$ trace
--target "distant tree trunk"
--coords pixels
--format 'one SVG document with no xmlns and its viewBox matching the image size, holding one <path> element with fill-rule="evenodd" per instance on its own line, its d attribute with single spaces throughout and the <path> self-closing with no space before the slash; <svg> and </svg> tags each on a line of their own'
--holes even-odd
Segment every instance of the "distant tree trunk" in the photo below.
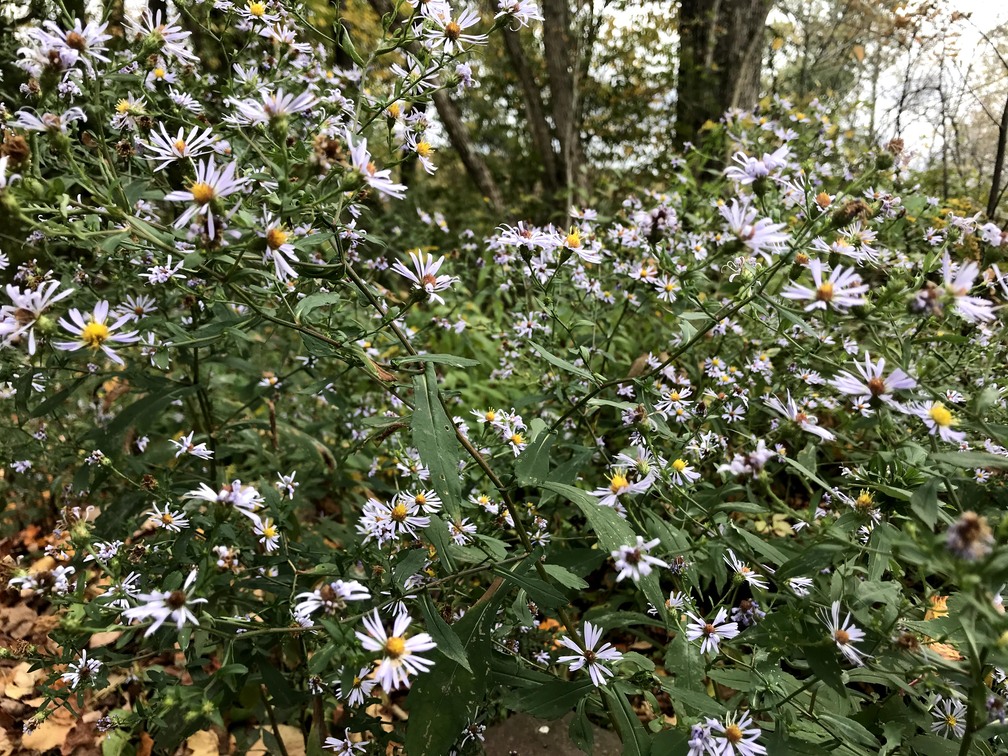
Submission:
<svg viewBox="0 0 1008 756">
<path fill-rule="evenodd" d="M 584 155 L 578 116 L 579 110 L 576 85 L 576 64 L 578 52 L 572 44 L 568 0 L 544 0 L 541 7 L 543 16 L 543 39 L 546 69 L 549 82 L 551 109 L 558 139 L 560 143 L 564 183 L 570 194 L 575 188 L 584 186 Z"/>
<path fill-rule="evenodd" d="M 996 153 L 991 186 L 986 211 L 988 218 L 994 219 L 997 209 L 1001 194 L 1000 187 L 1005 160 L 1006 146 L 1008 142 L 1008 98 L 1006 101 L 999 126 Z"/>
<path fill-rule="evenodd" d="M 679 23 L 680 40 L 676 114 L 676 142 L 681 146 L 685 141 L 693 141 L 706 120 L 716 120 L 729 108 L 752 108 L 758 103 L 765 24 L 773 0 L 681 0 Z"/>
<path fill-rule="evenodd" d="M 543 167 L 543 185 L 546 192 L 552 196 L 563 183 L 563 178 L 558 171 L 558 163 L 553 144 L 553 134 L 546 116 L 540 86 L 537 82 L 522 48 L 519 33 L 511 29 L 504 29 L 503 36 L 506 52 L 520 83 L 530 135 Z"/>
</svg>

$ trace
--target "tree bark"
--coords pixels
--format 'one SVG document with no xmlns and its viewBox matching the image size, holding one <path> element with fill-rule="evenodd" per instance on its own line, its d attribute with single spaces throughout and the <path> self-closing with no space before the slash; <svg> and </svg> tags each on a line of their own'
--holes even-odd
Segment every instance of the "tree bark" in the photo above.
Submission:
<svg viewBox="0 0 1008 756">
<path fill-rule="evenodd" d="M 759 97 L 763 39 L 766 20 L 774 0 L 681 0 L 679 21 L 680 47 L 676 115 L 676 141 L 680 146 L 685 142 L 694 140 L 705 122 L 718 119 L 726 111 L 733 108 L 749 109 L 755 106 Z"/>
<path fill-rule="evenodd" d="M 1005 159 L 1006 147 L 1008 140 L 1008 100 L 1007 98 L 999 126 L 998 137 L 992 180 L 986 211 L 988 218 L 994 219 L 1000 199 L 1000 187 Z"/>
<path fill-rule="evenodd" d="M 503 34 L 505 48 L 509 61 L 514 69 L 520 84 L 530 135 L 543 167 L 543 185 L 547 193 L 552 194 L 563 184 L 562 177 L 558 170 L 558 163 L 553 144 L 553 135 L 545 113 L 545 108 L 541 95 L 541 90 L 529 65 L 522 48 L 518 32 L 510 29 L 504 29 Z"/>
<path fill-rule="evenodd" d="M 578 110 L 575 81 L 577 52 L 571 44 L 570 19 L 568 0 L 544 0 L 542 4 L 544 53 L 550 92 L 550 105 L 558 139 L 560 143 L 563 174 L 568 192 L 583 185 L 584 179 L 583 172 L 584 156 L 579 124 L 577 116 Z"/>
</svg>

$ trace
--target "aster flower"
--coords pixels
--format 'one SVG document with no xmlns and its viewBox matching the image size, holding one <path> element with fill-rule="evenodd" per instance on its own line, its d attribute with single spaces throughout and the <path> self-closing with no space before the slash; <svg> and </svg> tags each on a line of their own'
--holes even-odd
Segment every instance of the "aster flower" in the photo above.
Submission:
<svg viewBox="0 0 1008 756">
<path fill-rule="evenodd" d="M 430 517 L 421 515 L 415 502 L 399 498 L 392 503 L 386 503 L 370 497 L 365 504 L 357 528 L 358 532 L 365 536 L 364 541 L 376 540 L 380 546 L 389 541 L 398 539 L 406 535 L 417 538 L 417 530 L 430 526 Z"/>
<path fill-rule="evenodd" d="M 161 54 L 178 59 L 183 62 L 198 62 L 198 57 L 188 50 L 183 44 L 191 35 L 191 31 L 185 31 L 178 23 L 178 17 L 166 16 L 166 21 L 162 24 L 162 13 L 160 9 L 152 16 L 151 10 L 146 8 L 138 21 L 129 17 L 125 18 L 125 24 L 133 36 L 134 40 L 140 42 L 141 46 L 150 45 L 158 50 Z"/>
<path fill-rule="evenodd" d="M 56 293 L 60 286 L 59 281 L 44 281 L 35 290 L 27 289 L 23 291 L 18 287 L 8 284 L 5 289 L 12 304 L 0 306 L 0 344 L 7 346 L 18 343 L 27 336 L 28 353 L 33 356 L 36 350 L 35 327 L 42 315 L 51 305 L 73 293 L 73 288 Z"/>
<path fill-rule="evenodd" d="M 536 0 L 498 0 L 499 12 L 494 16 L 494 20 L 504 17 L 514 20 L 518 25 L 514 29 L 528 26 L 531 21 L 543 21 L 543 16 Z"/>
<path fill-rule="evenodd" d="M 377 686 L 378 682 L 370 677 L 371 669 L 366 667 L 360 669 L 353 679 L 350 685 L 349 692 L 345 693 L 342 689 L 339 682 L 336 683 L 335 690 L 335 694 L 337 698 L 345 699 L 350 707 L 360 706 L 370 696 L 373 688 Z"/>
<path fill-rule="evenodd" d="M 189 527 L 189 521 L 181 510 L 173 510 L 167 503 L 162 510 L 157 504 L 153 504 L 152 509 L 146 513 L 150 522 L 160 528 L 177 533 Z"/>
<path fill-rule="evenodd" d="M 263 255 L 264 262 L 273 262 L 277 279 L 284 281 L 298 277 L 297 272 L 291 267 L 290 262 L 298 262 L 295 246 L 291 242 L 291 233 L 285 229 L 281 221 L 275 218 L 272 213 L 266 212 L 263 217 L 262 222 L 264 229 L 256 234 L 265 240 L 266 248 Z"/>
<path fill-rule="evenodd" d="M 488 38 L 486 34 L 468 34 L 464 31 L 480 22 L 480 14 L 475 8 L 467 8 L 457 18 L 453 19 L 448 14 L 428 16 L 433 25 L 424 32 L 423 39 L 427 47 L 433 51 L 440 47 L 446 56 L 464 52 L 463 44 L 478 45 L 486 44 Z"/>
<path fill-rule="evenodd" d="M 964 703 L 956 699 L 939 697 L 931 711 L 933 719 L 930 730 L 947 738 L 951 735 L 960 739 L 965 733 L 967 722 L 967 708 Z"/>
<path fill-rule="evenodd" d="M 583 648 L 568 636 L 561 638 L 559 643 L 576 653 L 558 657 L 558 663 L 569 664 L 572 672 L 586 667 L 594 685 L 598 687 L 606 684 L 608 678 L 615 674 L 607 667 L 606 663 L 618 662 L 623 656 L 608 642 L 597 648 L 602 636 L 602 629 L 585 620 L 583 631 Z"/>
<path fill-rule="evenodd" d="M 259 543 L 263 546 L 267 553 L 271 553 L 275 551 L 279 548 L 280 534 L 279 530 L 271 518 L 259 518 L 257 514 L 252 517 L 254 525 L 253 530 L 255 535 L 259 536 Z"/>
<path fill-rule="evenodd" d="M 108 321 L 110 308 L 108 301 L 102 300 L 96 304 L 87 321 L 80 311 L 74 308 L 69 311 L 69 321 L 62 318 L 58 321 L 64 329 L 78 338 L 74 341 L 55 342 L 54 347 L 64 351 L 76 351 L 86 347 L 94 352 L 101 351 L 118 364 L 124 365 L 124 361 L 111 348 L 110 343 L 125 344 L 134 343 L 139 340 L 138 332 L 116 333 L 117 329 L 129 320 L 127 317 L 120 317 L 109 326 Z"/>
<path fill-rule="evenodd" d="M 91 682 L 100 671 L 103 665 L 99 660 L 92 658 L 88 659 L 87 650 L 82 650 L 78 660 L 69 664 L 66 672 L 61 675 L 60 679 L 65 682 L 69 683 L 71 689 L 76 689 L 79 685 Z"/>
<path fill-rule="evenodd" d="M 170 202 L 188 202 L 192 203 L 173 225 L 177 228 L 183 227 L 197 214 L 206 216 L 207 232 L 211 239 L 215 238 L 214 205 L 221 199 L 241 190 L 248 179 L 235 177 L 236 164 L 232 162 L 222 168 L 218 168 L 215 163 L 215 158 L 211 156 L 208 161 L 201 160 L 197 163 L 195 180 L 191 183 L 188 190 L 175 191 L 166 195 L 164 199 Z"/>
<path fill-rule="evenodd" d="M 917 402 L 908 405 L 907 412 L 920 418 L 925 424 L 929 430 L 929 435 L 938 434 L 944 442 L 959 444 L 965 440 L 965 432 L 953 430 L 953 426 L 957 425 L 959 421 L 943 402 L 935 401 L 925 403 Z"/>
<path fill-rule="evenodd" d="M 748 201 L 744 201 L 740 204 L 737 199 L 733 199 L 730 206 L 721 203 L 717 208 L 727 223 L 729 231 L 754 253 L 759 254 L 768 262 L 772 262 L 772 254 L 779 252 L 784 248 L 789 238 L 783 230 L 786 224 L 774 223 L 768 219 L 757 219 L 758 215 L 757 211 L 749 206 Z"/>
<path fill-rule="evenodd" d="M 713 744 L 710 748 L 711 756 L 760 756 L 767 753 L 767 749 L 757 741 L 761 735 L 761 729 L 755 725 L 749 712 L 734 712 L 727 715 L 723 723 L 715 719 L 708 719 L 706 723 L 710 728 Z"/>
<path fill-rule="evenodd" d="M 642 577 L 650 574 L 653 567 L 668 567 L 667 563 L 655 557 L 650 556 L 648 552 L 661 542 L 658 538 L 645 542 L 642 536 L 637 535 L 635 545 L 625 545 L 611 552 L 611 556 L 614 560 L 616 568 L 620 571 L 616 577 L 617 582 L 629 577 L 636 583 Z"/>
<path fill-rule="evenodd" d="M 691 484 L 695 482 L 701 478 L 700 473 L 696 472 L 685 460 L 678 458 L 669 465 L 669 473 L 675 485 L 683 486 Z"/>
<path fill-rule="evenodd" d="M 727 622 L 728 614 L 725 608 L 721 606 L 712 621 L 708 621 L 701 617 L 687 611 L 686 616 L 691 620 L 686 626 L 686 637 L 691 641 L 701 640 L 700 654 L 718 654 L 721 640 L 729 640 L 736 637 L 740 633 L 737 622 Z"/>
<path fill-rule="evenodd" d="M 123 611 L 123 617 L 128 620 L 142 622 L 153 619 L 152 624 L 145 633 L 145 637 L 149 636 L 170 618 L 180 630 L 187 622 L 196 625 L 200 624 L 192 610 L 200 604 L 208 602 L 206 598 L 193 598 L 191 589 L 197 578 L 197 570 L 193 569 L 180 589 L 172 591 L 159 591 L 138 594 L 136 598 L 139 604 Z"/>
<path fill-rule="evenodd" d="M 989 322 L 994 319 L 993 304 L 979 297 L 969 296 L 969 292 L 972 288 L 975 279 L 979 272 L 979 266 L 973 260 L 959 265 L 954 272 L 950 254 L 946 251 L 943 256 L 942 269 L 944 286 L 947 293 L 953 298 L 956 310 L 961 317 L 971 323 L 984 322 Z"/>
<path fill-rule="evenodd" d="M 366 600 L 370 599 L 371 595 L 367 588 L 357 580 L 337 580 L 324 584 L 312 591 L 299 593 L 295 598 L 296 604 L 293 610 L 295 617 L 306 618 L 321 610 L 328 616 L 335 616 L 346 608 L 347 602 Z"/>
<path fill-rule="evenodd" d="M 755 572 L 737 557 L 733 550 L 729 549 L 723 558 L 726 564 L 731 567 L 736 574 L 749 585 L 767 591 L 768 585 L 766 578 Z"/>
<path fill-rule="evenodd" d="M 866 300 L 862 295 L 868 291 L 869 287 L 853 269 L 837 266 L 830 274 L 828 279 L 823 279 L 824 269 L 823 263 L 817 259 L 809 260 L 808 267 L 812 274 L 815 285 L 814 289 L 793 282 L 781 291 L 781 296 L 788 299 L 810 301 L 804 308 L 807 312 L 816 309 L 826 310 L 830 308 L 842 313 L 846 312 L 849 308 L 865 304 Z"/>
<path fill-rule="evenodd" d="M 174 161 L 198 157 L 211 151 L 211 146 L 214 140 L 211 128 L 207 128 L 200 133 L 199 127 L 194 127 L 187 136 L 184 136 L 184 129 L 180 127 L 175 137 L 170 136 L 166 130 L 163 122 L 159 122 L 160 135 L 153 129 L 150 134 L 150 142 L 144 144 L 150 158 L 159 163 L 154 172 L 163 170 L 170 166 Z"/>
<path fill-rule="evenodd" d="M 827 441 L 833 440 L 835 436 L 829 431 L 819 427 L 817 418 L 800 409 L 788 390 L 786 403 L 775 397 L 771 396 L 765 400 L 766 406 L 795 423 L 802 429 Z"/>
<path fill-rule="evenodd" d="M 896 368 L 887 377 L 884 373 L 886 361 L 882 357 L 876 363 L 871 362 L 870 354 L 866 353 L 864 363 L 855 362 L 854 367 L 860 375 L 860 379 L 849 371 L 842 371 L 828 382 L 839 392 L 869 401 L 876 399 L 897 409 L 903 409 L 893 398 L 894 391 L 916 388 L 916 380 L 907 375 L 902 369 Z"/>
<path fill-rule="evenodd" d="M 58 133 L 66 134 L 70 124 L 76 121 L 86 121 L 87 117 L 81 108 L 74 106 L 60 114 L 44 113 L 41 117 L 23 109 L 18 111 L 15 115 L 15 120 L 10 124 L 30 131 Z"/>
<path fill-rule="evenodd" d="M 626 495 L 637 495 L 648 490 L 652 484 L 655 476 L 654 471 L 650 471 L 646 476 L 632 483 L 628 479 L 625 468 L 614 467 L 609 478 L 609 486 L 593 490 L 590 494 L 599 498 L 598 504 L 602 506 L 622 508 L 620 497 Z"/>
<path fill-rule="evenodd" d="M 355 756 L 367 753 L 367 741 L 355 742 L 351 739 L 350 728 L 345 728 L 344 737 L 338 738 L 334 736 L 326 737 L 323 748 L 333 752 L 338 756 Z"/>
<path fill-rule="evenodd" d="M 310 90 L 297 95 L 287 93 L 281 88 L 274 93 L 264 92 L 259 99 L 229 100 L 230 104 L 238 111 L 224 120 L 239 125 L 254 125 L 274 122 L 291 115 L 309 110 L 317 104 L 318 100 Z"/>
<path fill-rule="evenodd" d="M 418 250 L 408 252 L 413 265 L 412 270 L 400 261 L 396 261 L 392 266 L 391 270 L 410 280 L 418 290 L 425 292 L 429 296 L 428 301 L 445 304 L 445 300 L 436 293 L 446 290 L 459 279 L 455 277 L 437 274 L 444 261 L 444 256 L 435 261 L 433 255 Z"/>
<path fill-rule="evenodd" d="M 378 170 L 371 160 L 371 155 L 367 148 L 367 139 L 361 139 L 355 146 L 351 132 L 347 131 L 346 136 L 352 166 L 361 174 L 368 185 L 380 193 L 396 199 L 401 199 L 405 196 L 406 186 L 392 181 L 390 169 Z"/>
<path fill-rule="evenodd" d="M 856 648 L 854 644 L 861 642 L 865 637 L 865 633 L 852 623 L 850 612 L 841 623 L 839 617 L 841 605 L 839 601 L 833 601 L 829 615 L 823 614 L 821 619 L 828 627 L 831 639 L 835 642 L 838 649 L 847 659 L 851 663 L 857 666 L 863 666 L 863 660 L 867 655 Z"/>
<path fill-rule="evenodd" d="M 184 454 L 188 454 L 206 460 L 213 458 L 213 451 L 207 448 L 206 442 L 201 442 L 197 444 L 192 443 L 195 431 L 191 431 L 188 435 L 182 436 L 179 440 L 169 439 L 169 442 L 177 448 L 175 456 L 177 459 Z"/>
<path fill-rule="evenodd" d="M 50 60 L 60 60 L 60 68 L 64 70 L 81 63 L 84 69 L 90 73 L 94 73 L 93 61 L 110 62 L 104 54 L 107 50 L 104 43 L 111 39 L 111 35 L 105 34 L 109 22 L 100 23 L 92 22 L 85 24 L 79 19 L 75 19 L 72 29 L 63 30 L 52 20 L 43 21 L 42 27 L 33 29 L 30 33 L 40 46 L 44 56 Z"/>
<path fill-rule="evenodd" d="M 366 632 L 357 631 L 356 634 L 365 650 L 371 652 L 379 652 L 383 655 L 376 668 L 375 679 L 386 692 L 391 692 L 402 686 L 409 687 L 409 676 L 427 672 L 433 665 L 432 661 L 417 654 L 436 648 L 436 644 L 429 634 L 422 632 L 406 639 L 405 634 L 411 622 L 409 615 L 405 613 L 398 614 L 394 621 L 391 635 L 387 634 L 376 608 L 372 615 L 365 616 L 362 621 Z"/>
</svg>

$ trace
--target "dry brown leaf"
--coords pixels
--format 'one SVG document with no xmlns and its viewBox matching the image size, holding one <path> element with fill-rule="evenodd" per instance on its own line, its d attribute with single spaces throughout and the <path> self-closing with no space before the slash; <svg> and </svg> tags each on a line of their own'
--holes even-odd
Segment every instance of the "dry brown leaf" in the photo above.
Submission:
<svg viewBox="0 0 1008 756">
<path fill-rule="evenodd" d="M 14 639 L 25 639 L 31 634 L 38 615 L 34 610 L 23 604 L 18 604 L 14 606 L 5 607 L 0 617 L 0 631 Z"/>
<path fill-rule="evenodd" d="M 83 719 L 77 722 L 68 734 L 65 741 L 62 745 L 60 752 L 61 756 L 101 756 L 102 750 L 99 744 L 101 736 L 98 732 L 93 718 L 88 721 Z"/>
<path fill-rule="evenodd" d="M 195 733 L 188 738 L 185 743 L 186 748 L 190 751 L 191 756 L 219 756 L 220 750 L 219 742 L 217 734 L 211 731 L 204 730 Z"/>
<path fill-rule="evenodd" d="M 0 756 L 11 756 L 14 752 L 14 744 L 10 739 L 4 729 L 0 729 Z"/>
<path fill-rule="evenodd" d="M 44 675 L 43 670 L 30 670 L 31 664 L 27 662 L 22 662 L 11 671 L 0 676 L 0 695 L 13 700 L 20 700 L 33 692 L 37 681 Z"/>
<path fill-rule="evenodd" d="M 289 756 L 306 756 L 305 740 L 300 728 L 282 724 L 278 726 L 280 737 L 282 740 Z M 247 752 L 247 756 L 274 756 L 267 747 L 263 738 L 261 736 L 259 741 L 255 744 Z"/>
<path fill-rule="evenodd" d="M 122 631 L 110 631 L 106 632 L 101 632 L 93 634 L 90 639 L 88 644 L 90 649 L 100 648 L 114 643 L 122 635 Z"/>
<path fill-rule="evenodd" d="M 76 724 L 75 718 L 64 709 L 57 709 L 41 724 L 32 732 L 22 737 L 22 748 L 30 749 L 44 752 L 61 746 L 67 739 L 70 732 Z"/>
<path fill-rule="evenodd" d="M 142 732 L 140 736 L 140 741 L 137 748 L 136 756 L 150 756 L 154 745 L 154 739 L 146 732 Z"/>
</svg>

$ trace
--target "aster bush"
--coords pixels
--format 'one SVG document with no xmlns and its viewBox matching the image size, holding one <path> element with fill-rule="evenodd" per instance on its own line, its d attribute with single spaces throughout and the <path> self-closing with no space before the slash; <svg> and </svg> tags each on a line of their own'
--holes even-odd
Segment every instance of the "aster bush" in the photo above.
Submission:
<svg viewBox="0 0 1008 756">
<path fill-rule="evenodd" d="M 31 254 L 2 261 L 9 276 L 1 318 L 5 528 L 49 524 L 45 558 L 4 564 L 5 597 L 49 605 L 61 621 L 48 646 L 6 645 L 4 656 L 28 659 L 50 676 L 33 728 L 59 707 L 101 709 L 106 753 L 134 754 L 142 732 L 165 754 L 200 729 L 229 731 L 240 753 L 258 740 L 281 753 L 280 724 L 301 728 L 309 753 L 479 753 L 484 726 L 516 710 L 552 720 L 573 711 L 569 737 L 590 752 L 593 721 L 617 729 L 627 754 L 994 753 L 1003 748 L 1007 622 L 1000 594 L 1007 578 L 1004 468 L 1008 468 L 1002 231 L 917 192 L 901 144 L 880 148 L 843 139 L 820 103 L 801 113 L 778 99 L 758 114 L 734 113 L 680 160 L 664 192 L 643 191 L 617 205 L 573 210 L 562 226 L 501 217 L 488 227 L 452 229 L 436 207 L 412 205 L 403 163 L 436 171 L 438 139 L 422 105 L 438 90 L 457 95 L 473 83 L 464 56 L 490 34 L 536 22 L 535 3 L 508 0 L 495 17 L 434 2 L 398 5 L 367 50 L 338 22 L 324 28 L 297 4 L 179 4 L 185 19 L 147 15 L 124 23 L 63 17 L 32 29 L 20 53 L 22 101 L 7 103 L 0 173 L 3 237 Z M 188 29 L 213 42 L 227 67 L 209 74 Z M 721 149 L 736 153 L 727 172 L 711 171 Z"/>
</svg>

